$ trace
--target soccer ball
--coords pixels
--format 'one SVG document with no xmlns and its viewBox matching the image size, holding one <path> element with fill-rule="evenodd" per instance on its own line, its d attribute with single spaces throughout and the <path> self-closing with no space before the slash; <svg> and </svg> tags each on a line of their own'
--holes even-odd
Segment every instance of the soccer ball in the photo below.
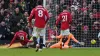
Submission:
<svg viewBox="0 0 100 56">
<path fill-rule="evenodd" d="M 91 44 L 96 44 L 96 40 L 94 39 L 92 39 L 91 42 Z"/>
</svg>

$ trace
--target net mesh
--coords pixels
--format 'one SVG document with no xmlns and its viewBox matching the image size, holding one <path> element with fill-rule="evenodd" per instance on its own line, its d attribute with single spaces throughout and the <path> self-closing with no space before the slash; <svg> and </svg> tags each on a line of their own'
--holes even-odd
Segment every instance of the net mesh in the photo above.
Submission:
<svg viewBox="0 0 100 56">
<path fill-rule="evenodd" d="M 49 12 L 50 18 L 50 19 L 48 23 L 48 27 L 46 29 L 46 36 L 47 38 L 45 39 L 50 40 L 54 40 L 52 39 L 54 34 L 57 35 L 59 35 L 60 31 L 60 24 L 56 27 L 58 27 L 57 34 L 53 33 L 56 32 L 55 29 L 55 22 L 58 15 L 62 10 L 62 6 L 65 5 L 66 5 L 67 8 L 66 9 L 71 12 L 73 18 L 71 19 L 73 20 L 70 28 L 71 33 L 74 34 L 75 38 L 80 41 L 85 42 L 85 46 L 81 46 L 84 47 L 100 47 L 100 42 L 98 34 L 100 33 L 100 1 L 98 0 L 46 0 L 46 7 Z M 91 44 L 91 40 L 94 39 L 96 40 L 96 44 L 92 45 L 94 44 Z M 70 42 L 71 45 L 75 44 L 72 39 Z M 79 46 L 80 48 L 80 46 L 76 44 L 78 48 Z"/>
</svg>

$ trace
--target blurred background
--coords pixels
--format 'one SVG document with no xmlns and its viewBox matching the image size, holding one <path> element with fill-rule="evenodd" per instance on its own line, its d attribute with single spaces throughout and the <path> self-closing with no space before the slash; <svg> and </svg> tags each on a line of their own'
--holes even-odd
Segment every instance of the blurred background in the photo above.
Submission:
<svg viewBox="0 0 100 56">
<path fill-rule="evenodd" d="M 55 41 L 53 37 L 51 36 L 59 35 L 60 29 L 60 24 L 56 27 L 58 27 L 58 31 L 56 32 L 54 29 L 56 18 L 57 18 L 59 13 L 63 11 L 62 10 L 63 5 L 66 5 L 66 10 L 70 11 L 72 15 L 72 19 L 73 21 L 70 28 L 71 33 L 73 33 L 77 40 L 85 42 L 85 46 L 81 46 L 84 47 L 100 47 L 100 34 L 99 36 L 100 32 L 100 0 L 45 0 L 46 4 L 45 7 L 48 11 L 49 13 L 50 19 L 46 28 L 46 33 L 45 38 L 46 36 L 46 41 L 53 41 L 53 40 Z M 32 34 L 32 29 L 27 26 L 27 18 L 28 18 L 30 13 L 33 7 L 34 8 L 36 6 L 38 1 L 41 1 L 39 0 L 0 0 L 0 44 L 4 44 L 9 43 L 12 39 L 15 33 L 16 32 L 17 32 L 20 27 L 23 27 L 25 32 L 27 32 L 29 36 L 28 38 L 30 38 L 31 32 Z M 92 39 L 94 39 L 98 42 L 96 44 L 92 45 L 91 42 Z M 73 42 L 72 40 L 70 44 L 73 44 Z M 78 44 L 77 47 L 80 47 Z"/>
</svg>

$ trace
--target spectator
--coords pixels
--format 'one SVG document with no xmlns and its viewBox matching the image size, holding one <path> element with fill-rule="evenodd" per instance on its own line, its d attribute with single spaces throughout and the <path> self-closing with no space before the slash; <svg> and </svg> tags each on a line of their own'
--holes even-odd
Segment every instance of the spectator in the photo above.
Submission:
<svg viewBox="0 0 100 56">
<path fill-rule="evenodd" d="M 25 11 L 26 7 L 26 4 L 24 0 L 21 0 L 20 2 L 20 6 L 21 6 L 23 11 Z"/>
<path fill-rule="evenodd" d="M 16 26 L 18 22 L 20 22 L 21 19 L 23 19 L 23 16 L 19 9 L 20 8 L 15 8 L 15 11 L 13 15 L 14 18 L 12 19 L 14 24 L 13 26 Z"/>
<path fill-rule="evenodd" d="M 4 9 L 8 9 L 10 1 L 11 0 L 3 0 L 4 2 L 4 6 L 3 4 Z"/>
<path fill-rule="evenodd" d="M 20 0 L 15 0 L 14 3 L 14 8 L 19 8 L 20 11 L 18 12 L 23 13 L 24 12 L 20 3 Z"/>
<path fill-rule="evenodd" d="M 75 12 L 75 14 L 74 19 L 77 20 L 81 17 L 82 17 L 82 13 L 81 9 L 77 9 Z"/>
<path fill-rule="evenodd" d="M 91 35 L 89 36 L 92 36 L 91 32 L 92 34 L 92 26 L 95 20 L 94 21 L 93 16 L 91 12 L 89 15 L 88 23 L 87 23 L 89 28 L 89 32 Z"/>
<path fill-rule="evenodd" d="M 84 11 L 88 10 L 86 2 L 84 2 L 82 8 L 81 9 L 84 13 Z"/>
<path fill-rule="evenodd" d="M 82 16 L 83 20 L 83 24 L 85 25 L 88 25 L 88 21 L 90 20 L 89 17 L 87 10 L 83 12 L 83 18 Z"/>
<path fill-rule="evenodd" d="M 4 21 L 3 20 L 0 24 L 0 40 L 4 40 L 7 36 L 6 36 L 8 32 L 7 29 L 6 25 Z"/>
<path fill-rule="evenodd" d="M 100 12 L 97 11 L 97 9 L 93 9 L 93 18 L 95 19 L 99 19 L 100 17 Z"/>
<path fill-rule="evenodd" d="M 75 37 L 80 37 L 78 38 L 82 37 L 82 24 L 84 24 L 80 21 L 78 21 L 76 29 L 77 32 L 76 33 L 77 36 Z"/>
<path fill-rule="evenodd" d="M 24 14 L 22 18 L 22 20 L 21 18 L 19 22 L 23 28 L 25 28 L 27 25 L 27 19 L 29 15 L 27 11 L 25 12 L 24 13 Z"/>
<path fill-rule="evenodd" d="M 11 34 L 13 34 L 18 31 L 21 26 L 22 25 L 18 22 L 16 26 L 12 28 L 11 29 Z"/>
<path fill-rule="evenodd" d="M 50 5 L 46 5 L 46 9 L 49 10 L 50 9 Z"/>
<path fill-rule="evenodd" d="M 2 8 L 2 4 L 0 2 L 0 11 Z"/>
<path fill-rule="evenodd" d="M 98 34 L 100 30 L 100 25 L 99 21 L 95 21 L 93 25 L 93 31 L 92 29 L 93 37 L 98 37 Z"/>
<path fill-rule="evenodd" d="M 27 23 L 27 19 L 29 16 L 28 12 L 26 11 L 25 10 L 23 20 L 25 23 L 26 25 Z"/>
<path fill-rule="evenodd" d="M 21 23 L 21 26 L 23 24 L 24 30 L 25 28 L 25 30 L 29 35 L 30 36 L 31 36 L 32 30 L 33 29 L 29 29 L 27 26 L 28 17 L 29 15 L 27 11 L 25 12 L 24 13 L 23 22 L 22 20 L 23 23 Z M 20 21 L 21 21 L 21 20 L 20 19 Z"/>
<path fill-rule="evenodd" d="M 4 17 L 4 11 L 3 7 L 0 11 L 0 22 L 3 21 Z"/>
<path fill-rule="evenodd" d="M 10 14 L 8 12 L 4 19 L 5 23 L 8 29 L 9 27 L 10 29 L 11 24 L 10 23 Z"/>
<path fill-rule="evenodd" d="M 60 4 L 64 5 L 63 4 L 66 2 L 64 0 L 60 0 Z"/>
<path fill-rule="evenodd" d="M 92 13 L 92 5 L 90 4 L 88 4 L 88 13 Z"/>
<path fill-rule="evenodd" d="M 83 37 L 87 38 L 87 37 L 89 34 L 89 29 L 88 31 L 89 27 L 86 25 L 84 25 L 83 28 Z"/>
<path fill-rule="evenodd" d="M 91 1 L 92 7 L 92 9 L 98 9 L 99 10 L 100 9 L 100 5 L 98 1 L 99 0 L 93 0 Z"/>
<path fill-rule="evenodd" d="M 76 1 L 75 0 L 71 6 L 72 7 L 76 10 L 79 8 L 79 3 Z"/>
<path fill-rule="evenodd" d="M 72 29 L 70 29 L 72 33 L 76 36 L 76 23 L 72 23 L 70 28 Z"/>
<path fill-rule="evenodd" d="M 13 4 L 10 3 L 8 9 L 8 10 L 10 13 L 10 14 L 14 13 L 14 8 Z"/>
</svg>

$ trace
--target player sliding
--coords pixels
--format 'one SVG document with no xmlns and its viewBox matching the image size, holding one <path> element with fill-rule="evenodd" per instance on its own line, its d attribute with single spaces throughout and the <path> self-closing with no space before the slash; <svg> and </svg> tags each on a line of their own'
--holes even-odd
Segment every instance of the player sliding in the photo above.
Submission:
<svg viewBox="0 0 100 56">
<path fill-rule="evenodd" d="M 36 53 L 38 50 L 40 50 L 41 43 L 43 43 L 43 41 L 42 41 L 43 39 L 40 39 L 40 42 L 39 42 L 39 38 L 43 38 L 43 36 L 45 35 L 45 32 L 43 31 L 45 27 L 46 24 L 49 18 L 49 16 L 47 10 L 42 6 L 42 2 L 41 1 L 38 1 L 38 5 L 36 7 L 32 9 L 31 13 L 28 19 L 29 22 L 29 26 L 31 26 L 31 22 L 33 17 L 35 19 L 35 22 L 34 22 L 33 33 L 32 33 L 33 38 L 37 39 L 37 40 L 34 40 L 35 43 L 36 45 Z M 37 39 L 38 38 L 38 39 Z"/>
<path fill-rule="evenodd" d="M 60 36 L 61 38 L 59 44 L 60 42 L 60 49 L 62 49 L 62 44 L 63 46 L 62 42 L 63 38 L 69 37 L 71 33 L 70 33 L 69 29 L 70 25 L 69 27 L 70 23 L 71 25 L 72 19 L 71 13 L 66 10 L 66 5 L 64 5 L 63 8 L 63 12 L 60 13 L 56 22 L 56 25 L 58 25 L 58 24 L 61 20 L 61 35 Z M 69 41 L 68 40 L 68 42 L 69 42 Z M 79 41 L 79 43 L 80 43 L 80 42 Z M 67 42 L 67 44 L 68 44 L 68 43 Z"/>
<path fill-rule="evenodd" d="M 21 28 L 19 29 L 19 31 L 15 33 L 15 34 L 10 44 L 8 47 L 10 47 L 16 41 L 17 38 L 19 40 L 19 42 L 21 42 L 17 44 L 17 46 L 14 47 L 22 47 L 23 46 L 23 47 L 28 47 L 29 43 L 31 43 L 32 41 L 30 41 L 29 39 L 27 39 L 27 33 L 23 31 L 23 29 Z M 20 43 L 22 44 L 20 45 Z M 23 45 L 21 46 L 21 45 Z"/>
<path fill-rule="evenodd" d="M 71 46 L 68 45 L 71 39 L 75 42 L 81 45 L 85 45 L 84 44 L 83 42 L 79 42 L 74 36 L 74 35 L 70 33 L 68 37 L 66 37 L 62 38 L 62 48 L 69 48 L 73 47 L 73 45 Z M 49 47 L 52 48 L 61 48 L 60 44 L 61 40 L 61 36 L 63 35 L 60 35 L 55 38 L 60 39 L 60 41 L 58 43 L 54 44 L 51 46 Z"/>
</svg>

